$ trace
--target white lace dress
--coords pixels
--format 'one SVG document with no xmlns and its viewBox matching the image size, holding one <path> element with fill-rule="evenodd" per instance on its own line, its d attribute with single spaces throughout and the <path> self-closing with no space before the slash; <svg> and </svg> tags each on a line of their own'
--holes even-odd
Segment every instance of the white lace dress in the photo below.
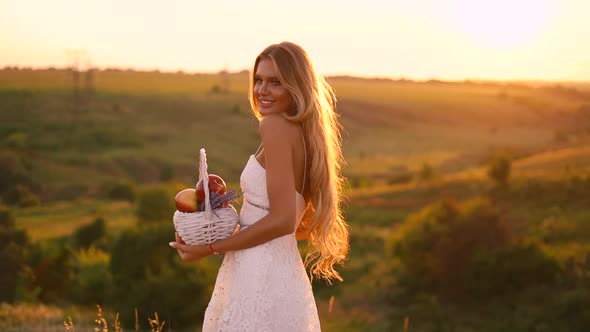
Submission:
<svg viewBox="0 0 590 332">
<path fill-rule="evenodd" d="M 287 332 L 320 331 L 320 324 L 311 285 L 298 250 L 294 233 L 270 241 L 252 248 L 226 253 L 218 274 L 212 297 L 205 313 L 203 331 L 224 331 Z M 256 222 L 267 214 L 269 204 L 266 186 L 266 172 L 253 154 L 249 159 L 241 175 L 240 182 L 243 193 L 244 201 L 240 214 L 240 224 L 242 230 Z M 305 206 L 304 198 L 296 192 L 297 221 L 301 220 Z"/>
</svg>

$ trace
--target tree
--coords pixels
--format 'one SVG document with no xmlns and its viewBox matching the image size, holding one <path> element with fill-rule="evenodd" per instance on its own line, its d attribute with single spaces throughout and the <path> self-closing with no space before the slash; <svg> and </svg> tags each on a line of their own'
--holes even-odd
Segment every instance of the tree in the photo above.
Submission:
<svg viewBox="0 0 590 332">
<path fill-rule="evenodd" d="M 88 249 L 91 245 L 95 243 L 101 239 L 106 235 L 106 224 L 104 219 L 99 217 L 94 220 L 91 224 L 82 226 L 75 231 L 73 235 L 74 240 L 78 248 Z"/>
<path fill-rule="evenodd" d="M 11 151 L 0 151 L 0 193 L 7 204 L 26 206 L 38 204 L 38 200 L 33 191 L 38 187 L 31 178 L 29 172 L 27 165 L 24 161 L 23 157 Z"/>
<path fill-rule="evenodd" d="M 4 201 L 8 204 L 14 206 L 23 207 L 38 206 L 40 203 L 39 198 L 32 192 L 30 188 L 20 184 L 16 184 L 15 186 L 7 190 L 4 195 Z"/>
<path fill-rule="evenodd" d="M 94 247 L 87 250 L 81 250 L 77 253 L 75 282 L 70 289 L 72 298 L 78 303 L 90 305 L 100 304 L 101 305 L 107 302 L 111 297 L 112 287 L 112 276 L 109 267 L 110 255 L 103 251 Z"/>
<path fill-rule="evenodd" d="M 504 186 L 508 184 L 509 179 L 511 172 L 511 159 L 508 155 L 504 154 L 497 154 L 492 160 L 489 165 L 488 170 L 488 176 L 494 181 L 498 184 Z"/>
<path fill-rule="evenodd" d="M 123 201 L 134 202 L 136 198 L 136 191 L 133 185 L 129 183 L 116 183 L 109 188 L 107 195 L 109 199 Z"/>
<path fill-rule="evenodd" d="M 40 243 L 36 243 L 31 247 L 30 263 L 34 276 L 34 281 L 32 286 L 40 288 L 39 298 L 43 301 L 53 301 L 62 300 L 65 294 L 67 294 L 74 283 L 76 271 L 75 260 L 75 256 L 70 247 L 66 245 L 66 239 L 61 238 L 59 239 L 54 239 Z"/>
<path fill-rule="evenodd" d="M 138 309 L 140 316 L 148 316 L 157 311 L 161 318 L 166 321 L 167 326 L 185 326 L 198 323 L 204 312 L 210 293 L 207 286 L 213 283 L 214 272 L 206 260 L 190 264 L 185 264 L 180 261 L 176 252 L 169 247 L 168 243 L 174 235 L 174 228 L 172 223 L 157 223 L 143 226 L 136 230 L 128 230 L 123 232 L 115 242 L 111 253 L 110 270 L 113 277 L 113 296 L 112 303 L 116 311 L 121 313 L 121 321 L 126 326 L 133 327 L 134 308 Z"/>
<path fill-rule="evenodd" d="M 0 270 L 0 302 L 4 301 L 13 302 L 16 298 L 16 292 L 20 277 L 26 267 L 26 253 L 29 243 L 27 235 L 25 231 L 16 229 L 13 215 L 7 208 L 0 208 L 0 262 L 2 262 L 2 267 Z"/>
<path fill-rule="evenodd" d="M 398 278 L 402 285 L 411 292 L 428 292 L 448 301 L 463 303 L 463 300 L 482 297 L 489 298 L 500 295 L 516 293 L 535 284 L 551 284 L 559 272 L 559 267 L 555 260 L 547 256 L 536 244 L 527 243 L 511 231 L 500 212 L 486 199 L 474 198 L 459 205 L 452 201 L 441 201 L 428 206 L 418 213 L 410 215 L 392 238 L 391 254 L 399 260 Z"/>
<path fill-rule="evenodd" d="M 174 198 L 166 191 L 159 188 L 145 190 L 140 196 L 136 213 L 137 216 L 140 221 L 155 222 L 163 221 L 165 220 L 170 221 L 174 212 Z"/>
<path fill-rule="evenodd" d="M 433 179 L 435 177 L 436 173 L 435 169 L 428 162 L 424 162 L 418 174 L 418 176 L 419 180 L 424 181 L 429 181 Z"/>
</svg>

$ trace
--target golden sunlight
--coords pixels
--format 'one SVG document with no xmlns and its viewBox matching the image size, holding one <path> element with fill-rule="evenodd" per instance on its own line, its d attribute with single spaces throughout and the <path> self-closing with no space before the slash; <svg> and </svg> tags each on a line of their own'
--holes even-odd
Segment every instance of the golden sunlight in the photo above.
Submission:
<svg viewBox="0 0 590 332">
<path fill-rule="evenodd" d="M 452 0 L 449 15 L 452 22 L 467 38 L 483 47 L 499 51 L 510 50 L 525 47 L 533 42 L 538 38 L 542 38 L 543 33 L 547 31 L 555 15 L 554 4 L 555 0 L 522 0 L 516 1 L 508 0 L 483 1 L 479 0 Z"/>
</svg>

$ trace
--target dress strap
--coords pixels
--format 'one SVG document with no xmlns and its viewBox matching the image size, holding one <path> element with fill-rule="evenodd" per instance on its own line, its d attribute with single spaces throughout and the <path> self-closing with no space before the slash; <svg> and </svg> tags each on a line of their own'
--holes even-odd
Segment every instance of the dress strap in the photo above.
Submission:
<svg viewBox="0 0 590 332">
<path fill-rule="evenodd" d="M 301 192 L 302 190 L 302 195 L 305 191 L 306 176 L 307 164 L 307 159 L 306 144 L 304 134 L 302 129 L 300 125 L 298 125 L 298 126 L 300 130 L 303 144 L 304 152 L 304 167 L 303 182 Z"/>
<path fill-rule="evenodd" d="M 254 154 L 255 158 L 256 157 L 263 147 L 263 146 L 262 142 Z"/>
</svg>

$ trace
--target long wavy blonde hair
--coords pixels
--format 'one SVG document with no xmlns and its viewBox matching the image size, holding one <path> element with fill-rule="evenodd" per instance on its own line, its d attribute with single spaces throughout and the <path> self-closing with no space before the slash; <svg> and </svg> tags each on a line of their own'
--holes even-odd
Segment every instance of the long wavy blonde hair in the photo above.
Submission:
<svg viewBox="0 0 590 332">
<path fill-rule="evenodd" d="M 343 218 L 340 207 L 343 182 L 340 172 L 343 161 L 341 146 L 340 126 L 335 112 L 336 100 L 333 90 L 323 77 L 315 71 L 312 62 L 303 48 L 291 42 L 283 42 L 268 47 L 257 56 L 250 78 L 249 100 L 256 117 L 261 118 L 258 101 L 254 96 L 254 75 L 261 59 L 270 59 L 274 65 L 281 83 L 291 94 L 295 103 L 292 112 L 283 114 L 287 119 L 300 124 L 303 130 L 307 148 L 308 158 L 309 191 L 311 196 L 304 219 L 299 226 L 308 229 L 310 249 L 305 260 L 305 265 L 310 269 L 311 277 L 315 276 L 326 279 L 329 283 L 332 279 L 342 280 L 340 274 L 335 270 L 334 265 L 344 263 L 349 249 L 349 229 Z"/>
</svg>

